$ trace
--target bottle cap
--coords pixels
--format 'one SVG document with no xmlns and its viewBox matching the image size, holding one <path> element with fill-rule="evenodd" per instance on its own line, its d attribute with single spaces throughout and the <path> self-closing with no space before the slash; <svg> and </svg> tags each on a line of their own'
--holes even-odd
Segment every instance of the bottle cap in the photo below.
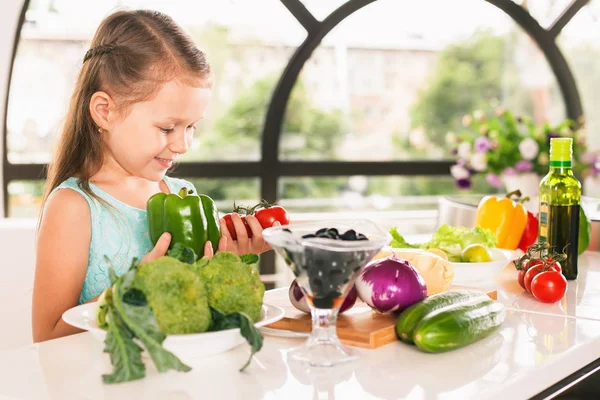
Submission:
<svg viewBox="0 0 600 400">
<path fill-rule="evenodd" d="M 570 167 L 572 158 L 572 150 L 573 138 L 551 138 L 550 143 L 550 167 Z"/>
</svg>

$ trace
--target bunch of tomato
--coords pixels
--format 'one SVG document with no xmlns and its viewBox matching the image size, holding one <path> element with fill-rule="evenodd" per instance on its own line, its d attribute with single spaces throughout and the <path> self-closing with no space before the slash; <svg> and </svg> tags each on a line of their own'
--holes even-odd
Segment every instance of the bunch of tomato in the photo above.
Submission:
<svg viewBox="0 0 600 400">
<path fill-rule="evenodd" d="M 563 276 L 560 261 L 566 260 L 566 255 L 554 253 L 550 255 L 548 253 L 549 247 L 547 243 L 530 245 L 525 254 L 519 259 L 515 261 L 515 265 L 518 271 L 518 281 L 521 287 L 531 294 L 538 300 L 545 303 L 553 303 L 562 299 L 566 293 L 567 287 L 567 279 Z"/>
<path fill-rule="evenodd" d="M 251 215 L 255 216 L 263 229 L 273 226 L 274 222 L 278 222 L 282 225 L 288 225 L 290 221 L 288 213 L 283 207 L 270 203 L 263 199 L 261 202 L 252 207 L 235 206 L 235 202 L 233 212 L 240 215 L 244 224 L 249 238 L 252 238 L 253 235 L 251 230 L 245 219 L 247 215 Z M 226 214 L 224 217 L 225 222 L 233 240 L 237 240 L 237 235 L 231 218 L 231 214 Z"/>
</svg>

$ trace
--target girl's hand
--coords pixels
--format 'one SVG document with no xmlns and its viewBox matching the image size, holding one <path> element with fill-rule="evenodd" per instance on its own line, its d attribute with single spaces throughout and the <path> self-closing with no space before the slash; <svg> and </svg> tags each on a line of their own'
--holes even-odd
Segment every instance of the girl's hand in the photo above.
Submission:
<svg viewBox="0 0 600 400">
<path fill-rule="evenodd" d="M 227 238 L 227 246 L 226 250 L 234 253 L 238 255 L 249 254 L 247 253 L 259 254 L 270 250 L 271 248 L 265 241 L 262 235 L 263 228 L 254 215 L 249 215 L 245 216 L 246 221 L 252 232 L 252 238 L 249 238 L 242 218 L 236 213 L 232 213 L 231 216 L 232 222 L 237 236 L 237 240 L 233 240 L 229 231 L 223 218 L 220 219 L 220 221 L 222 236 Z M 277 226 L 281 224 L 277 220 L 272 226 Z"/>
<path fill-rule="evenodd" d="M 208 258 L 212 258 L 212 257 L 215 253 L 213 250 L 212 244 L 209 240 L 205 243 L 204 250 L 204 256 Z M 222 236 L 218 244 L 218 247 L 217 252 L 227 251 L 227 246 L 228 240 L 226 236 Z"/>
<path fill-rule="evenodd" d="M 168 251 L 171 240 L 171 236 L 168 232 L 164 232 L 159 238 L 154 248 L 147 254 L 143 258 L 141 263 L 153 261 L 165 255 Z M 204 256 L 211 258 L 214 254 L 211 242 L 207 241 L 204 248 Z M 217 252 L 225 251 L 227 247 L 227 237 L 224 236 L 220 239 L 218 247 Z"/>
<path fill-rule="evenodd" d="M 171 240 L 171 236 L 168 232 L 164 232 L 159 238 L 154 248 L 147 254 L 142 258 L 141 263 L 153 261 L 165 255 L 168 251 Z"/>
</svg>

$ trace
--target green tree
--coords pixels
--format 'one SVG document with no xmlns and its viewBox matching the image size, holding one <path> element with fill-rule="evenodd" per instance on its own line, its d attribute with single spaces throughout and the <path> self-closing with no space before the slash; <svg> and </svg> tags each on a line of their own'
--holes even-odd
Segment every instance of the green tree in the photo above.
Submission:
<svg viewBox="0 0 600 400">
<path fill-rule="evenodd" d="M 468 40 L 451 45 L 439 53 L 437 64 L 426 86 L 421 92 L 417 101 L 411 110 L 412 126 L 425 128 L 427 135 L 432 142 L 442 146 L 447 132 L 459 129 L 462 116 L 478 108 L 488 108 L 491 103 L 499 101 L 502 97 L 502 88 L 511 78 L 504 74 L 508 73 L 505 59 L 506 55 L 507 37 L 496 36 L 488 32 L 479 32 Z"/>
<path fill-rule="evenodd" d="M 289 135 L 301 136 L 304 141 L 304 146 L 296 149 L 280 149 L 280 158 L 307 158 L 318 157 L 322 159 L 336 159 L 335 144 L 339 142 L 344 132 L 344 127 L 342 121 L 342 114 L 338 111 L 323 111 L 312 105 L 302 81 L 298 81 L 290 96 L 284 119 L 282 141 Z M 215 129 L 223 141 L 233 142 L 238 140 L 257 141 L 261 139 L 267 110 L 276 81 L 276 77 L 266 77 L 256 82 L 246 91 L 240 95 L 236 101 L 215 124 Z"/>
</svg>

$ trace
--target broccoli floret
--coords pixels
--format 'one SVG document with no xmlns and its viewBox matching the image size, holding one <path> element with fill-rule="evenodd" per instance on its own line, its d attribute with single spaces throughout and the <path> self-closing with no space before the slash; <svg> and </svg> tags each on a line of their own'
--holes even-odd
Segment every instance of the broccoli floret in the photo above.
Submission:
<svg viewBox="0 0 600 400">
<path fill-rule="evenodd" d="M 207 331 L 212 321 L 205 284 L 198 275 L 188 265 L 168 256 L 164 256 L 154 261 L 145 263 L 139 266 L 132 286 L 142 291 L 145 295 L 161 330 L 165 334 L 177 334 L 198 333 Z"/>
<path fill-rule="evenodd" d="M 257 270 L 251 266 L 241 261 L 239 257 L 229 252 L 220 252 L 207 262 L 206 258 L 200 259 L 193 267 L 205 283 L 208 291 L 208 302 L 211 307 L 223 313 L 228 314 L 236 312 L 242 312 L 248 315 L 253 321 L 257 321 L 260 317 L 265 287 Z"/>
</svg>

